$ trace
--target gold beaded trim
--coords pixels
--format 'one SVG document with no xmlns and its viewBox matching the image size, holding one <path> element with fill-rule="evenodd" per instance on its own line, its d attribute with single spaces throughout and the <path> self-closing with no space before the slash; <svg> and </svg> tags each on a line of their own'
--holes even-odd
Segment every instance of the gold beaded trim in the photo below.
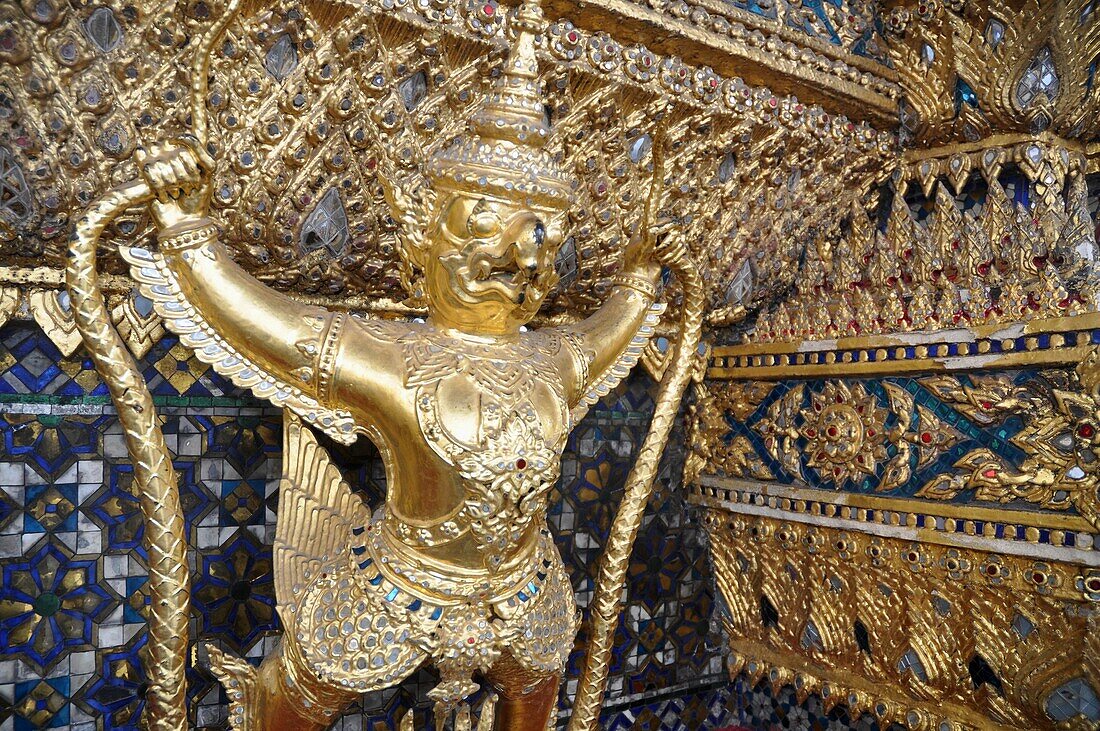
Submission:
<svg viewBox="0 0 1100 731">
<path fill-rule="evenodd" d="M 334 313 L 318 353 L 316 372 L 317 376 L 317 397 L 319 402 L 326 405 L 331 405 L 330 393 L 334 376 L 337 352 L 343 325 L 347 318 L 347 314 L 342 312 Z"/>
<path fill-rule="evenodd" d="M 196 227 L 188 229 L 178 233 L 171 233 L 167 235 L 162 235 L 159 239 L 159 248 L 162 253 L 170 254 L 194 248 L 204 243 L 217 239 L 217 227 L 204 218 L 204 222 Z"/>
<path fill-rule="evenodd" d="M 645 296 L 651 301 L 656 301 L 657 297 L 657 287 L 644 278 L 636 275 L 621 273 L 612 278 L 613 284 L 629 288 L 634 290 Z"/>
</svg>

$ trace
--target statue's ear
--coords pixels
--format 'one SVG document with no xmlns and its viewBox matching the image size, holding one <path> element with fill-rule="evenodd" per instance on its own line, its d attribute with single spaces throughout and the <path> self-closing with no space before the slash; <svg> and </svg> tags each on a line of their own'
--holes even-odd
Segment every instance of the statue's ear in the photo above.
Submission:
<svg viewBox="0 0 1100 731">
<path fill-rule="evenodd" d="M 396 235 L 399 245 L 399 254 L 406 269 L 412 268 L 423 269 L 431 244 L 430 238 L 436 196 L 433 190 L 422 182 L 411 190 L 403 187 L 396 179 L 384 180 L 379 176 L 392 217 L 397 225 Z"/>
<path fill-rule="evenodd" d="M 565 213 L 554 215 L 546 225 L 546 245 L 556 253 L 564 241 L 565 237 Z"/>
</svg>

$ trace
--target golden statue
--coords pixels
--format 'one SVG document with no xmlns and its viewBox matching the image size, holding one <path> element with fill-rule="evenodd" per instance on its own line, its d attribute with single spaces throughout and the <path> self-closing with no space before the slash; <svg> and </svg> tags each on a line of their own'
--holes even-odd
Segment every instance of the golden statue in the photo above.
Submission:
<svg viewBox="0 0 1100 731">
<path fill-rule="evenodd" d="M 182 529 L 157 516 L 172 512 L 174 480 L 147 392 L 103 316 L 94 271 L 95 240 L 110 217 L 136 200 L 150 200 L 160 250 L 123 249 L 136 280 L 181 341 L 233 382 L 286 408 L 284 465 L 275 548 L 275 576 L 279 614 L 286 631 L 280 648 L 256 669 L 211 647 L 209 661 L 230 695 L 233 729 L 325 729 L 360 693 L 397 684 L 426 662 L 438 668 L 442 681 L 431 693 L 439 720 L 454 709 L 469 723 L 465 701 L 484 676 L 496 694 L 494 729 L 544 729 L 554 711 L 563 667 L 572 647 L 578 619 L 570 583 L 545 522 L 547 495 L 559 477 L 560 459 L 570 430 L 593 403 L 637 363 L 664 306 L 656 304 L 660 259 L 682 275 L 684 253 L 675 236 L 657 236 L 656 201 L 651 201 L 614 287 L 599 310 L 576 324 L 528 330 L 527 326 L 558 279 L 553 266 L 573 188 L 545 147 L 550 132 L 537 79 L 536 40 L 545 23 L 537 3 L 524 4 L 515 14 L 512 52 L 464 134 L 434 156 L 423 171 L 427 186 L 409 193 L 391 182 L 387 197 L 404 226 L 402 258 L 421 275 L 429 314 L 425 322 L 375 320 L 301 304 L 260 283 L 231 260 L 208 213 L 213 165 L 204 144 L 206 116 L 195 113 L 196 138 L 161 145 L 137 156 L 144 180 L 108 193 L 78 225 L 68 274 L 82 332 L 126 424 L 151 538 L 152 658 L 155 674 L 180 677 L 186 640 L 186 574 Z M 693 361 L 701 308 L 689 275 L 683 311 L 689 322 L 641 457 L 612 536 L 593 609 L 594 636 L 575 725 L 592 724 L 598 708 L 625 565 L 661 449 Z M 387 467 L 386 505 L 370 515 L 305 423 L 346 444 L 365 434 L 377 445 Z M 162 681 L 153 688 L 147 713 L 159 728 L 180 728 L 181 691 Z M 235 8 L 231 6 L 195 61 L 196 84 L 206 79 L 205 54 Z M 659 151 L 655 151 L 654 199 L 662 177 Z"/>
</svg>

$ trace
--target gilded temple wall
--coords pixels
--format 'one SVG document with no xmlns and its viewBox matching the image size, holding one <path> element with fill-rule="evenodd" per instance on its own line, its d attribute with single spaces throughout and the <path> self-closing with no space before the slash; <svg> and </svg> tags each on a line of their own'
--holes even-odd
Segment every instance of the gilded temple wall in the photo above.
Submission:
<svg viewBox="0 0 1100 731">
<path fill-rule="evenodd" d="M 1002 264 L 971 269 L 976 276 L 1002 267 L 995 294 L 1007 317 L 989 308 L 990 297 L 974 282 L 965 301 L 943 287 L 921 311 L 921 259 L 940 242 L 943 271 L 984 250 L 975 232 L 982 221 L 1004 248 L 986 261 L 1001 260 L 1034 229 L 1044 251 L 1063 252 L 1068 241 L 1096 241 L 1096 183 L 1081 173 L 1049 209 L 1027 177 L 1016 172 L 975 175 L 952 196 L 941 184 L 894 197 L 877 222 L 854 222 L 830 259 L 808 262 L 800 273 L 799 295 L 784 301 L 714 349 L 694 413 L 691 500 L 703 507 L 721 593 L 727 601 L 732 666 L 773 687 L 848 705 L 910 728 L 1092 728 L 1100 716 L 1096 673 L 1097 529 L 1095 346 L 1100 338 L 1094 313 L 1065 316 L 1070 296 L 1043 294 L 1060 276 L 1033 274 L 1020 305 L 1009 294 L 1021 276 Z M 906 290 L 899 321 L 890 319 L 897 291 Z M 914 318 L 936 318 L 917 333 Z M 1019 215 L 1002 218 L 1005 200 Z"/>
<path fill-rule="evenodd" d="M 1100 717 L 1098 508 L 1097 129 L 1095 76 L 1100 42 L 1094 2 L 871 2 L 547 1 L 548 39 L 540 57 L 555 150 L 579 181 L 548 315 L 563 320 L 591 310 L 610 289 L 650 180 L 658 128 L 671 138 L 665 204 L 702 271 L 708 304 L 706 368 L 676 429 L 631 562 L 604 721 L 609 728 L 698 729 L 740 723 L 753 728 L 816 729 L 1092 728 Z M 189 40 L 203 34 L 222 7 L 204 2 L 72 5 L 45 0 L 0 7 L 0 108 L 0 320 L 15 319 L 0 330 L 1 480 L 0 728 L 128 726 L 141 706 L 144 563 L 127 459 L 107 396 L 82 352 L 60 276 L 68 224 L 99 191 L 133 175 L 132 151 L 189 127 Z M 471 111 L 475 75 L 499 67 L 506 4 L 380 0 L 331 14 L 308 2 L 246 12 L 213 53 L 208 105 L 218 157 L 214 212 L 236 259 L 265 282 L 302 300 L 404 316 L 419 314 L 378 184 L 379 169 L 434 147 Z M 109 230 L 104 265 L 112 319 L 149 378 L 182 479 L 194 576 L 194 632 L 258 659 L 276 629 L 270 559 L 281 442 L 280 416 L 191 359 L 124 275 L 112 247 L 149 234 L 149 220 L 135 212 Z M 551 519 L 581 607 L 586 604 L 613 508 L 653 408 L 653 383 L 639 372 L 595 408 L 571 437 Z M 423 701 L 433 678 L 370 697 L 341 725 L 359 729 Z M 210 677 L 192 671 L 193 714 L 201 726 L 224 722 L 226 700 Z M 341 454 L 342 464 L 375 500 L 383 481 L 372 454 Z M 582 632 L 562 697 L 563 722 L 576 681 Z M 662 334 L 671 337 L 680 294 L 674 281 Z M 662 348 L 649 348 L 643 361 L 652 374 L 666 367 Z"/>
</svg>

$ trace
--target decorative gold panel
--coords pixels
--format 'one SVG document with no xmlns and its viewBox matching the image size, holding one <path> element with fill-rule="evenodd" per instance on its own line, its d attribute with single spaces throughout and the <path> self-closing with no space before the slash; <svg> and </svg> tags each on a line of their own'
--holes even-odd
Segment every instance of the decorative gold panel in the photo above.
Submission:
<svg viewBox="0 0 1100 731">
<path fill-rule="evenodd" d="M 732 672 L 747 671 L 753 682 L 766 677 L 775 687 L 792 683 L 799 697 L 819 692 L 828 708 L 838 703 L 874 714 L 881 724 L 900 723 L 911 729 L 1095 729 L 1095 711 L 1077 714 L 1070 698 L 1094 703 L 1100 682 L 1100 634 L 1096 625 L 1100 571 L 1083 566 L 1072 550 L 1044 559 L 1001 554 L 1000 540 L 931 542 L 923 531 L 893 527 L 870 533 L 854 520 L 761 507 L 753 514 L 744 506 L 700 496 L 722 597 L 726 600 Z"/>
<path fill-rule="evenodd" d="M 903 134 L 921 146 L 951 142 L 973 142 L 1000 132 L 1036 133 L 1049 131 L 1067 138 L 1092 141 L 1098 133 L 1097 94 L 1093 76 L 1100 47 L 1100 25 L 1094 22 L 1095 4 L 1086 0 L 1051 2 L 1044 0 L 963 2 L 932 0 L 891 1 L 885 20 L 890 40 L 888 47 L 903 90 L 900 114 Z"/>
</svg>

